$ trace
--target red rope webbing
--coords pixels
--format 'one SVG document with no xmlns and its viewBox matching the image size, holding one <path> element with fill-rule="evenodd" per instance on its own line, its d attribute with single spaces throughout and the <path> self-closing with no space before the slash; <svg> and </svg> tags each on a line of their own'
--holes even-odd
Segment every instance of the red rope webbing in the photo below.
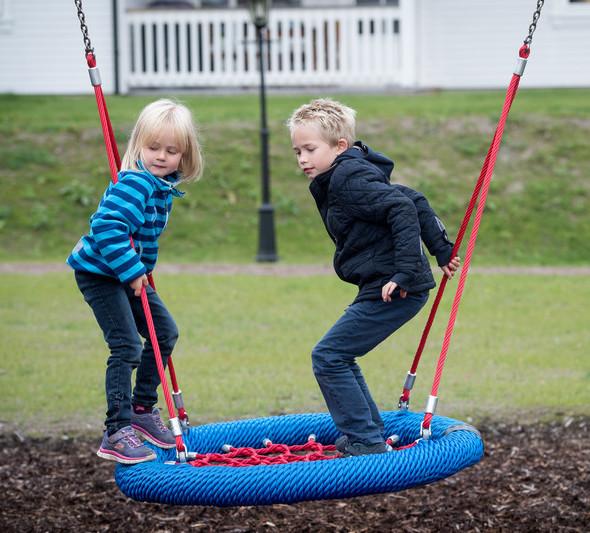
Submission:
<svg viewBox="0 0 590 533">
<path fill-rule="evenodd" d="M 286 464 L 294 462 L 306 462 L 336 459 L 343 456 L 336 449 L 334 445 L 323 445 L 312 440 L 302 445 L 271 444 L 264 448 L 258 449 L 246 447 L 240 448 L 231 447 L 228 453 L 197 454 L 195 459 L 189 462 L 194 467 L 210 466 L 218 466 L 241 467 L 263 465 Z"/>
<path fill-rule="evenodd" d="M 484 175 L 481 187 L 480 196 L 460 276 L 443 341 L 441 352 L 438 361 L 432 388 L 431 396 L 437 396 L 441 378 L 452 335 L 457 314 L 469 269 L 472 255 L 477 239 L 479 228 L 485 207 L 488 192 L 503 134 L 504 127 L 512 104 L 518 90 L 520 75 L 513 73 L 506 95 L 500 119 L 490 148 L 489 155 L 484 163 L 485 171 L 481 168 Z M 434 413 L 426 413 L 423 422 L 423 428 L 428 429 Z M 519 51 L 520 57 L 527 58 L 530 52 L 529 47 L 525 45 Z"/>
<path fill-rule="evenodd" d="M 211 466 L 243 467 L 250 466 L 284 464 L 295 462 L 307 462 L 343 458 L 342 454 L 336 450 L 335 445 L 323 445 L 314 440 L 310 440 L 303 445 L 268 444 L 265 448 L 257 449 L 248 447 L 236 448 L 230 446 L 228 453 L 217 453 L 195 454 L 195 459 L 190 461 L 191 465 L 196 467 Z M 387 443 L 394 446 L 391 453 L 408 449 L 416 445 L 418 440 L 402 446 L 395 446 L 388 438 Z"/>
<path fill-rule="evenodd" d="M 121 162 L 115 138 L 101 85 L 93 85 L 98 109 L 111 176 L 113 183 L 118 183 L 118 172 Z M 145 287 L 142 287 L 141 298 L 143 310 L 146 318 L 151 343 L 154 350 L 154 354 L 163 391 L 170 419 L 175 418 L 175 410 L 173 401 L 169 390 L 161 354 Z M 170 369 L 174 392 L 178 392 L 178 384 L 170 355 L 168 365 Z M 181 452 L 186 450 L 181 435 L 175 436 L 177 450 Z M 88 53 L 86 57 L 89 68 L 96 68 L 96 60 L 93 53 Z M 185 409 L 181 408 L 178 415 L 184 420 L 187 416 Z M 155 291 L 155 286 L 151 274 L 148 280 Z M 130 244 L 134 249 L 134 242 L 130 235 Z"/>
</svg>

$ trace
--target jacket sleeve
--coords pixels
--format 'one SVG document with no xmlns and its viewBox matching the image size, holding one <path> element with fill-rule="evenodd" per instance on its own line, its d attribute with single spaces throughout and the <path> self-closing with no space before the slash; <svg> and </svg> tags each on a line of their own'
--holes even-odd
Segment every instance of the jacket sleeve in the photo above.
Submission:
<svg viewBox="0 0 590 533">
<path fill-rule="evenodd" d="M 450 262 L 452 249 L 454 243 L 449 240 L 445 226 L 436 214 L 423 194 L 403 185 L 396 184 L 392 186 L 400 191 L 412 200 L 416 208 L 421 230 L 421 237 L 427 248 L 430 254 L 436 257 L 438 265 L 442 267 L 446 265 Z"/>
<path fill-rule="evenodd" d="M 338 196 L 343 206 L 353 217 L 366 222 L 389 226 L 394 245 L 395 261 L 394 275 L 390 279 L 402 288 L 406 288 L 421 269 L 422 249 L 420 237 L 420 227 L 416 208 L 412 200 L 389 184 L 382 181 L 382 177 L 374 170 L 369 167 L 355 167 L 353 173 L 346 175 L 346 164 L 341 164 L 332 177 L 336 186 Z"/>
<path fill-rule="evenodd" d="M 153 191 L 148 181 L 132 177 L 126 177 L 109 187 L 102 202 L 91 221 L 91 231 L 101 255 L 122 283 L 129 282 L 146 273 L 147 269 L 136 252 L 131 246 L 129 237 L 142 227 L 145 221 L 144 214 L 147 203 Z"/>
</svg>

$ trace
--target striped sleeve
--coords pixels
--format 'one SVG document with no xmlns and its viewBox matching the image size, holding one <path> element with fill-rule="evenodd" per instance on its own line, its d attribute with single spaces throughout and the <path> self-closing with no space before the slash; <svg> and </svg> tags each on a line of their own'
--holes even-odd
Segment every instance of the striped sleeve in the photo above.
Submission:
<svg viewBox="0 0 590 533">
<path fill-rule="evenodd" d="M 153 191 L 149 181 L 133 176 L 127 176 L 109 188 L 91 222 L 91 232 L 101 255 L 105 261 L 122 283 L 130 282 L 148 271 L 136 251 L 131 248 L 129 236 L 144 224 L 145 220 L 144 214 L 147 203 Z"/>
</svg>

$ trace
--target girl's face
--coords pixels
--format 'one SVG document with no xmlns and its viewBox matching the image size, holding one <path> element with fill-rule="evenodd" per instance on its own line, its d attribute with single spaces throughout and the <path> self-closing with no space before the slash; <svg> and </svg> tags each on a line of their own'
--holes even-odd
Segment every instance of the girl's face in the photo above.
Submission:
<svg viewBox="0 0 590 533">
<path fill-rule="evenodd" d="M 291 134 L 293 149 L 297 158 L 298 165 L 311 181 L 318 175 L 328 170 L 337 156 L 348 148 L 348 144 L 346 140 L 340 139 L 336 145 L 332 145 L 324 140 L 318 127 L 312 124 L 306 125 L 302 124 L 294 127 Z"/>
<path fill-rule="evenodd" d="M 141 149 L 141 159 L 146 169 L 155 176 L 162 178 L 175 172 L 178 168 L 183 154 L 177 144 L 176 139 L 170 132 L 163 131 L 148 144 Z"/>
</svg>

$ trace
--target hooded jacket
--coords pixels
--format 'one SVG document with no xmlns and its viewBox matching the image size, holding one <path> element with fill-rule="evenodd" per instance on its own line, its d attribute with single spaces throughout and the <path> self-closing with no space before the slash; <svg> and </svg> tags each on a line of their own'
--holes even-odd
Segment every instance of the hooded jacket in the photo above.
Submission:
<svg viewBox="0 0 590 533">
<path fill-rule="evenodd" d="M 105 192 L 96 211 L 90 218 L 90 231 L 80 239 L 66 261 L 73 269 L 117 278 L 121 283 L 127 283 L 154 269 L 158 254 L 158 239 L 167 224 L 172 205 L 173 197 L 181 197 L 185 194 L 174 188 L 178 177 L 176 173 L 163 179 L 155 176 L 145 169 L 140 161 L 138 161 L 139 170 L 126 170 L 119 172 L 117 183 L 110 183 Z M 133 238 L 135 249 L 130 246 L 129 236 Z"/>
<path fill-rule="evenodd" d="M 310 191 L 315 200 L 326 229 L 336 246 L 333 263 L 335 271 L 341 279 L 360 287 L 356 301 L 371 299 L 381 299 L 381 287 L 391 280 L 407 292 L 421 292 L 433 288 L 435 284 L 430 267 L 422 246 L 423 240 L 431 254 L 436 256 L 439 266 L 447 265 L 450 260 L 452 244 L 449 240 L 444 226 L 422 194 L 408 187 L 389 183 L 394 162 L 357 141 L 354 146 L 338 156 L 328 171 L 317 176 L 310 184 Z"/>
</svg>

